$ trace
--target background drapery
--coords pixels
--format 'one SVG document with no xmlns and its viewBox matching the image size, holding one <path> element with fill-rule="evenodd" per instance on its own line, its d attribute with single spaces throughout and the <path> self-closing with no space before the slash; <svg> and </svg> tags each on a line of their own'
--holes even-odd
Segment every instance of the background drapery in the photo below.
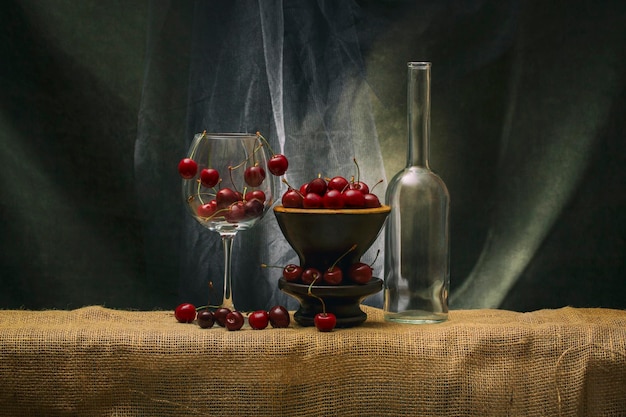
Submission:
<svg viewBox="0 0 626 417">
<path fill-rule="evenodd" d="M 0 16 L 3 22 L 0 130 L 2 134 L 0 208 L 3 222 L 0 261 L 1 307 L 62 308 L 94 304 L 128 308 L 168 308 L 180 301 L 206 302 L 209 279 L 220 287 L 222 254 L 218 237 L 200 228 L 183 210 L 176 167 L 194 133 L 201 131 L 260 131 L 291 160 L 287 179 L 296 185 L 319 174 L 354 173 L 353 157 L 357 157 L 365 181 L 386 180 L 377 190 L 382 196 L 387 179 L 404 165 L 406 142 L 406 61 L 433 61 L 431 165 L 445 181 L 451 193 L 452 308 L 499 307 L 520 310 L 568 305 L 626 308 L 624 273 L 624 135 L 626 47 L 626 7 L 620 2 L 423 1 L 341 1 L 84 2 L 23 0 L 4 2 Z M 279 265 L 295 259 L 270 214 L 257 227 L 238 236 L 235 247 L 235 299 L 248 309 L 293 302 L 276 289 L 276 271 L 259 269 L 260 262 Z M 372 262 L 380 240 L 366 256 Z M 380 295 L 367 302 L 379 305 Z M 381 275 L 380 257 L 375 270 Z"/>
</svg>

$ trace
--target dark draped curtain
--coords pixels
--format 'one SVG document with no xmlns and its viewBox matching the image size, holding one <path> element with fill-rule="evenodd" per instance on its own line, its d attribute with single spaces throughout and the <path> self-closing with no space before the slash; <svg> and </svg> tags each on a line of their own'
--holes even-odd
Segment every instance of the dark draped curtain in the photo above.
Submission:
<svg viewBox="0 0 626 417">
<path fill-rule="evenodd" d="M 286 180 L 297 185 L 320 174 L 354 174 L 356 157 L 365 182 L 384 181 L 376 190 L 382 198 L 388 179 L 404 166 L 406 154 L 406 61 L 433 61 L 431 166 L 445 181 L 451 193 L 451 307 L 527 310 L 568 305 L 626 308 L 624 161 L 624 131 L 626 64 L 626 7 L 623 2 L 557 1 L 264 1 L 156 1 L 150 2 L 85 2 L 78 13 L 60 2 L 11 1 L 4 5 L 2 133 L 0 208 L 3 220 L 0 305 L 37 308 L 77 306 L 95 303 L 128 308 L 170 308 L 181 300 L 202 304 L 220 299 L 223 257 L 219 236 L 200 227 L 184 210 L 176 167 L 195 133 L 203 131 L 261 131 L 291 161 Z M 297 260 L 270 212 L 259 224 L 237 236 L 234 249 L 234 297 L 241 309 L 263 308 L 279 303 L 295 308 L 295 302 L 277 289 L 278 270 L 260 268 L 260 264 L 281 265 Z M 64 21 L 105 50 L 82 55 L 69 53 L 76 34 L 48 23 Z M 375 275 L 382 276 L 384 248 L 380 238 L 364 258 L 374 263 Z M 102 39 L 95 16 L 108 22 L 113 41 Z M 381 293 L 366 302 L 380 307 Z"/>
</svg>

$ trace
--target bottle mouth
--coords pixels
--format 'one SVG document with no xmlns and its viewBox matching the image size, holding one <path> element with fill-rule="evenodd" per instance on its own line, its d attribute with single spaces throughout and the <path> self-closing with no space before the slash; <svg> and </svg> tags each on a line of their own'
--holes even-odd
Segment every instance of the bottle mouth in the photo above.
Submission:
<svg viewBox="0 0 626 417">
<path fill-rule="evenodd" d="M 432 64 L 431 62 L 425 61 L 412 61 L 407 64 L 409 68 L 423 69 L 430 68 Z"/>
</svg>

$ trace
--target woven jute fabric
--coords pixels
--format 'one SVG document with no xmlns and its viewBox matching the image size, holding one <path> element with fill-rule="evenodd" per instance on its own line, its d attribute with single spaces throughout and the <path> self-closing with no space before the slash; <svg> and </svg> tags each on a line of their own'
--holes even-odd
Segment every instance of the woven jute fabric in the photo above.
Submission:
<svg viewBox="0 0 626 417">
<path fill-rule="evenodd" d="M 369 319 L 360 327 L 324 333 L 294 325 L 287 329 L 243 330 L 230 332 L 219 327 L 204 330 L 195 325 L 177 323 L 171 312 L 129 312 L 95 306 L 69 311 L 0 311 L 0 416 L 436 416 L 626 416 L 626 311 L 565 308 L 524 313 L 496 310 L 451 311 L 449 322 L 433 325 L 402 325 L 383 322 L 381 310 L 364 307 Z"/>
</svg>

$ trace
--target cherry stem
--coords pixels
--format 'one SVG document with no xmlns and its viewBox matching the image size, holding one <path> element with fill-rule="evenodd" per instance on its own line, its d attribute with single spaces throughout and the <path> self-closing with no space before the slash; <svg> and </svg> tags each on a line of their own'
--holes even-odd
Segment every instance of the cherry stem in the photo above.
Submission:
<svg viewBox="0 0 626 417">
<path fill-rule="evenodd" d="M 357 170 L 357 184 L 360 180 L 360 168 L 358 163 L 357 162 L 356 158 L 353 158 L 353 162 L 355 163 Z"/>
<path fill-rule="evenodd" d="M 263 268 L 276 268 L 283 269 L 284 267 L 273 265 L 268 265 L 264 263 L 261 263 L 260 267 L 261 266 Z"/>
<path fill-rule="evenodd" d="M 273 157 L 275 155 L 276 155 L 271 146 L 265 137 L 258 131 L 257 130 L 256 134 L 265 144 L 268 148 Z"/>
<path fill-rule="evenodd" d="M 375 263 L 377 260 L 380 253 L 380 249 L 378 249 L 376 255 L 374 259 L 370 265 L 371 268 Z"/>
<path fill-rule="evenodd" d="M 201 205 L 203 205 L 205 204 L 201 196 L 200 189 L 201 191 L 201 181 L 199 180 L 196 182 L 198 183 L 197 190 L 197 195 L 200 201 Z"/>
<path fill-rule="evenodd" d="M 239 192 L 239 190 L 238 190 L 233 177 L 232 171 L 238 167 L 242 165 L 243 164 L 239 164 L 238 166 L 234 168 L 231 166 L 228 167 L 230 179 L 231 179 L 231 183 L 233 184 L 233 187 L 236 192 Z"/>
<path fill-rule="evenodd" d="M 328 270 L 329 271 L 333 271 L 337 263 L 349 253 L 354 250 L 355 250 L 357 246 L 355 243 L 354 245 L 339 257 L 331 266 Z"/>
<path fill-rule="evenodd" d="M 374 189 L 375 187 L 382 183 L 383 183 L 383 179 L 380 179 L 379 181 L 374 184 L 370 190 L 370 194 Z"/>
<path fill-rule="evenodd" d="M 195 145 L 191 152 L 189 156 L 190 159 L 194 159 L 195 154 L 200 143 L 200 140 L 198 140 L 195 144 Z M 201 135 L 200 139 L 204 138 L 206 135 L 206 129 Z"/>
<path fill-rule="evenodd" d="M 291 185 L 285 178 L 282 178 L 281 181 L 286 184 L 289 188 L 295 190 L 298 194 L 304 198 L 304 195 L 297 189 L 292 186 Z"/>
<path fill-rule="evenodd" d="M 201 218 L 206 221 L 210 220 L 215 217 L 221 217 L 221 214 L 224 212 L 228 212 L 233 205 L 237 203 L 234 203 L 232 204 L 226 208 L 225 208 L 218 210 L 209 216 L 204 217 L 202 216 L 198 216 Z M 220 216 L 216 216 L 219 214 L 220 214 Z"/>
<path fill-rule="evenodd" d="M 207 304 L 207 305 L 196 307 L 196 312 L 209 309 L 216 309 L 221 307 L 222 306 L 218 305 Z"/>
<path fill-rule="evenodd" d="M 325 316 L 326 312 L 326 308 L 324 300 L 320 297 L 312 293 L 312 288 L 315 283 L 319 277 L 319 276 L 312 281 L 308 288 L 307 294 L 312 297 L 316 298 L 321 302 L 322 306 L 322 312 Z"/>
</svg>

